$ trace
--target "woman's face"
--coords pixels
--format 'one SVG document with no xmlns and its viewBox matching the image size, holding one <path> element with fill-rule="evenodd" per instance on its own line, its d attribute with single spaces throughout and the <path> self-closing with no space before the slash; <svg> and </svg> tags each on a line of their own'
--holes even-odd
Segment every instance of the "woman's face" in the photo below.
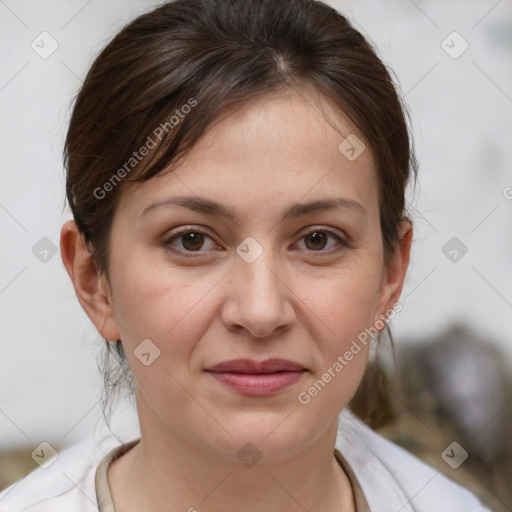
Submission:
<svg viewBox="0 0 512 512">
<path fill-rule="evenodd" d="M 171 431 L 196 445 L 230 458 L 250 440 L 267 458 L 289 455 L 313 443 L 330 427 L 356 391 L 366 366 L 369 344 L 361 342 L 361 333 L 374 325 L 394 305 L 403 282 L 404 259 L 395 259 L 394 267 L 384 267 L 379 214 L 377 175 L 369 149 L 351 151 L 339 144 L 350 134 L 359 134 L 344 117 L 337 132 L 324 118 L 317 99 L 294 94 L 259 98 L 239 107 L 212 127 L 175 170 L 123 191 L 112 225 L 109 266 L 110 292 L 102 279 L 104 293 L 111 296 L 109 308 L 113 319 L 94 320 L 101 334 L 108 339 L 120 338 L 137 384 L 137 401 L 141 430 L 162 436 Z M 242 358 L 262 362 L 273 357 L 297 363 L 301 371 L 267 374 L 245 375 L 208 371 L 220 363 Z"/>
</svg>

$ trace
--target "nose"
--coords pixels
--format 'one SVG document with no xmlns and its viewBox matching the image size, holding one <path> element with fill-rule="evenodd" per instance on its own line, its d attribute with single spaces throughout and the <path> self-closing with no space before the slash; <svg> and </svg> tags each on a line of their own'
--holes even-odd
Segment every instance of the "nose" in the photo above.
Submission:
<svg viewBox="0 0 512 512">
<path fill-rule="evenodd" d="M 226 327 L 231 330 L 246 331 L 245 335 L 255 338 L 270 338 L 281 334 L 291 327 L 295 317 L 295 312 L 292 304 L 293 298 L 293 287 L 285 275 L 281 265 L 277 262 L 270 249 L 265 249 L 255 261 L 248 263 L 242 258 L 237 257 L 226 283 L 226 298 L 222 311 L 222 319 Z"/>
</svg>

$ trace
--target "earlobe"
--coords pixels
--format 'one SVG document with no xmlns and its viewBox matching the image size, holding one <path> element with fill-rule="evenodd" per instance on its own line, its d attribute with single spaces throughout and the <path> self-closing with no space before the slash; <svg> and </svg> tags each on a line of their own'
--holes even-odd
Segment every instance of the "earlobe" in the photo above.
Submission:
<svg viewBox="0 0 512 512">
<path fill-rule="evenodd" d="M 409 219 L 403 219 L 398 227 L 398 232 L 400 241 L 396 246 L 393 253 L 390 258 L 388 263 L 383 272 L 383 278 L 381 292 L 381 297 L 378 314 L 380 318 L 388 316 L 399 299 L 403 286 L 409 262 L 413 233 L 413 229 L 412 224 Z"/>
<path fill-rule="evenodd" d="M 86 246 L 84 238 L 78 230 L 75 222 L 71 220 L 65 223 L 61 229 L 60 246 L 62 261 L 70 277 L 80 304 L 102 337 L 108 340 L 119 340 L 120 336 L 113 314 L 113 307 L 105 277 L 100 275 L 92 258 Z"/>
</svg>

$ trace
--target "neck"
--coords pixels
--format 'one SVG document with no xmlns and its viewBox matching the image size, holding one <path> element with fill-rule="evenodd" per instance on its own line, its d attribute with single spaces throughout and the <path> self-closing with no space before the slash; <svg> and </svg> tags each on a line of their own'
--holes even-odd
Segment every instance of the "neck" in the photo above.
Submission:
<svg viewBox="0 0 512 512">
<path fill-rule="evenodd" d="M 241 461 L 236 458 L 224 456 L 207 446 L 198 446 L 161 423 L 141 424 L 141 441 L 124 455 L 111 464 L 108 471 L 108 479 L 116 510 L 127 512 L 133 510 L 148 512 L 156 510 L 171 510 L 221 512 L 255 511 L 280 512 L 284 510 L 291 512 L 315 511 L 354 512 L 354 499 L 349 480 L 334 456 L 337 427 L 336 419 L 314 443 L 288 457 L 276 460 L 264 456 L 255 463 L 248 458 Z"/>
</svg>

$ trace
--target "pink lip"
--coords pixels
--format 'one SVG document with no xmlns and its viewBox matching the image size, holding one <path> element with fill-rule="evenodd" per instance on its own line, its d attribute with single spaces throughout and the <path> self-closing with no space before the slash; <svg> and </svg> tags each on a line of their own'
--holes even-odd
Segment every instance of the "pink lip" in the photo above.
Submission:
<svg viewBox="0 0 512 512">
<path fill-rule="evenodd" d="M 262 362 L 258 362 L 247 359 L 239 359 L 222 362 L 206 370 L 217 380 L 232 389 L 244 395 L 259 396 L 267 396 L 278 392 L 292 385 L 299 380 L 307 370 L 300 365 L 291 361 L 280 359 L 269 359 Z"/>
</svg>

